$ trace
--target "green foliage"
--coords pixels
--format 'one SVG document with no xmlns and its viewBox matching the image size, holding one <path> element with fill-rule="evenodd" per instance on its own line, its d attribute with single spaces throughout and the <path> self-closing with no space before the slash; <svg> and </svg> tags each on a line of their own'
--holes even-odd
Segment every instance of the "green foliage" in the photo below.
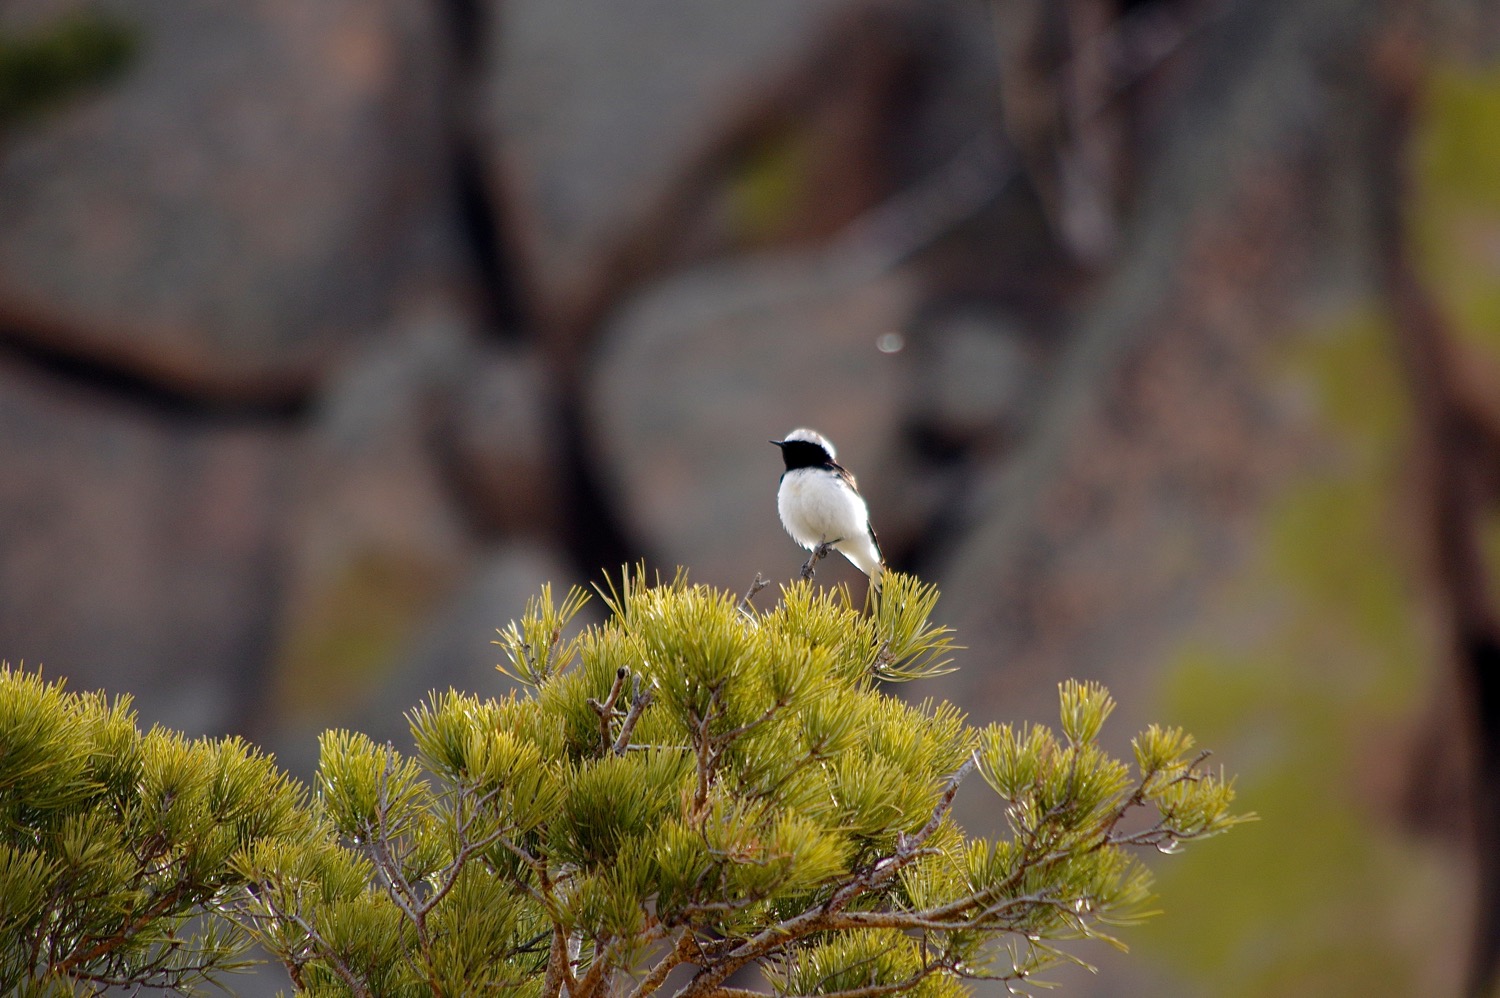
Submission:
<svg viewBox="0 0 1500 998">
<path fill-rule="evenodd" d="M 244 933 L 223 919 L 201 916 L 221 903 L 241 882 L 230 866 L 230 857 L 256 842 L 310 831 L 304 793 L 266 758 L 237 739 L 194 741 L 158 728 L 142 735 L 126 698 L 71 694 L 38 676 L 0 667 L 0 987 L 8 994 L 70 994 L 111 984 L 165 987 L 189 993 L 218 974 L 243 966 Z"/>
<path fill-rule="evenodd" d="M 1152 727 L 1135 740 L 1135 767 L 1108 757 L 1094 741 L 1114 705 L 1100 687 L 1070 683 L 1061 688 L 1061 735 L 1039 726 L 972 729 L 951 705 L 896 700 L 880 684 L 943 672 L 952 646 L 948 632 L 929 623 L 936 591 L 893 572 L 869 612 L 799 582 L 770 610 L 678 578 L 654 585 L 629 571 L 602 591 L 610 619 L 566 638 L 585 595 L 575 591 L 558 604 L 546 589 L 499 640 L 524 691 L 496 701 L 448 691 L 410 711 L 411 754 L 348 731 L 326 732 L 311 799 L 238 741 L 192 742 L 158 729 L 141 736 L 126 708 L 8 673 L 0 716 L 0 810 L 8 836 L 0 855 L 4 926 L 26 940 L 5 951 L 11 987 L 62 991 L 131 977 L 180 989 L 230 965 L 248 935 L 286 967 L 299 996 L 503 995 L 518 998 L 647 998 L 672 980 L 677 998 L 738 998 L 730 976 L 756 966 L 779 994 L 871 998 L 894 993 L 960 998 L 971 979 L 1003 980 L 1013 989 L 1064 955 L 1056 946 L 1139 916 L 1149 883 L 1137 851 L 1165 851 L 1230 827 L 1231 786 L 1202 768 L 1185 733 Z M 975 768 L 1003 799 L 1008 825 L 996 839 L 970 838 L 950 815 L 961 782 Z M 188 941 L 179 933 L 193 912 L 202 931 Z"/>
<path fill-rule="evenodd" d="M 0 129 L 51 106 L 82 89 L 115 77 L 131 59 L 135 48 L 134 34 L 125 26 L 96 14 L 79 14 L 64 18 L 31 35 L 15 38 L 0 34 Z"/>
<path fill-rule="evenodd" d="M 1062 737 L 1043 727 L 971 729 L 949 704 L 910 704 L 884 693 L 878 680 L 910 680 L 946 671 L 951 636 L 929 622 L 936 591 L 894 573 L 868 614 L 803 582 L 784 589 L 779 605 L 762 613 L 731 594 L 628 572 L 602 590 L 609 621 L 565 637 L 586 596 L 575 590 L 559 603 L 546 589 L 501 636 L 508 672 L 528 689 L 499 701 L 446 692 L 411 712 L 412 756 L 342 731 L 325 736 L 317 785 L 325 839 L 263 848 L 237 868 L 251 883 L 241 910 L 305 995 L 500 994 L 541 998 L 651 995 L 682 964 L 697 968 L 676 989 L 680 998 L 737 995 L 724 982 L 752 964 L 782 994 L 958 996 L 972 979 L 1000 979 L 1014 987 L 1063 956 L 1054 945 L 1139 916 L 1150 878 L 1134 852 L 1162 850 L 1229 828 L 1232 788 L 1189 756 L 1192 740 L 1179 731 L 1151 728 L 1135 740 L 1135 768 L 1106 756 L 1095 740 L 1114 704 L 1101 688 L 1070 683 L 1061 688 Z M 949 815 L 960 781 L 974 764 L 1004 801 L 1009 827 L 998 841 L 968 838 Z"/>
</svg>

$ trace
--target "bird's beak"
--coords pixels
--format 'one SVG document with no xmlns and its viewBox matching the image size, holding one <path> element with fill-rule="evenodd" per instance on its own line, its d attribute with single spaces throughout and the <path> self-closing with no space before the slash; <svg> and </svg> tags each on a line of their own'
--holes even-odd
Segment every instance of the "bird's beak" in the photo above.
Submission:
<svg viewBox="0 0 1500 998">
<path fill-rule="evenodd" d="M 769 442 L 776 446 L 781 447 L 785 445 L 785 441 L 771 440 Z"/>
</svg>

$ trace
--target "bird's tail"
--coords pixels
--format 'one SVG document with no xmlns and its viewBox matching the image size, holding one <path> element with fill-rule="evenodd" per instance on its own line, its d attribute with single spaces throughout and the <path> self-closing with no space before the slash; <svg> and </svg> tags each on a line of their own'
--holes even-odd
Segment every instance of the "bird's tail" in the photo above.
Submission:
<svg viewBox="0 0 1500 998">
<path fill-rule="evenodd" d="M 883 555 L 872 537 L 867 543 L 852 543 L 842 542 L 835 546 L 852 564 L 868 577 L 872 588 L 878 593 L 881 585 L 881 577 L 885 569 Z"/>
</svg>

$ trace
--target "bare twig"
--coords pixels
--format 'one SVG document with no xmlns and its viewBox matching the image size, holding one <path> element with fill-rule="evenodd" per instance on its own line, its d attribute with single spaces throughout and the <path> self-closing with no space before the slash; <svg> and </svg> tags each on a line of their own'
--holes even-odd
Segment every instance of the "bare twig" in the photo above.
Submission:
<svg viewBox="0 0 1500 998">
<path fill-rule="evenodd" d="M 701 814 L 706 804 L 714 766 L 717 755 L 715 743 L 707 731 L 713 716 L 712 705 L 702 718 L 694 718 L 697 727 L 694 747 L 696 755 L 697 787 L 694 798 L 693 814 Z"/>
<path fill-rule="evenodd" d="M 903 834 L 898 840 L 898 856 L 905 849 L 914 849 L 922 846 L 940 825 L 942 820 L 951 810 L 958 788 L 962 781 L 977 765 L 975 758 L 971 755 L 960 768 L 949 777 L 939 801 L 927 823 L 915 836 L 908 838 Z"/>
<path fill-rule="evenodd" d="M 753 581 L 738 603 L 737 608 L 740 612 L 747 615 L 751 614 L 753 598 L 770 584 L 768 580 L 763 577 L 761 573 L 757 572 Z"/>
<path fill-rule="evenodd" d="M 761 715 L 733 729 L 721 733 L 713 738 L 716 749 L 720 749 L 771 720 L 790 703 L 786 700 L 777 700 L 763 711 Z"/>
<path fill-rule="evenodd" d="M 387 821 L 390 809 L 389 786 L 395 764 L 396 750 L 387 742 L 385 763 L 377 785 L 376 822 L 367 850 L 376 867 L 387 881 L 391 898 L 417 927 L 425 946 L 424 918 L 417 911 L 419 903 L 414 890 L 402 871 L 400 860 L 393 854 L 391 832 Z"/>
<path fill-rule="evenodd" d="M 591 697 L 586 701 L 598 716 L 601 734 L 601 743 L 604 748 L 610 749 L 614 741 L 611 736 L 611 722 L 616 715 L 615 705 L 630 671 L 622 665 L 617 670 L 611 689 L 605 701 L 601 702 Z"/>
<path fill-rule="evenodd" d="M 497 787 L 471 803 L 468 812 L 460 822 L 457 834 L 458 847 L 452 859 L 439 876 L 440 886 L 424 901 L 417 907 L 418 914 L 423 920 L 419 929 L 425 933 L 425 918 L 453 889 L 464 867 L 474 855 L 483 851 L 503 838 L 507 830 L 504 825 L 477 839 L 470 839 L 470 829 L 483 808 L 496 798 L 500 791 Z"/>
<path fill-rule="evenodd" d="M 630 739 L 643 711 L 654 701 L 654 695 L 648 690 L 643 690 L 642 676 L 638 674 L 634 676 L 631 698 L 631 706 L 626 714 L 618 736 L 610 748 L 614 755 L 623 755 L 630 747 Z"/>
<path fill-rule="evenodd" d="M 273 904 L 277 917 L 294 923 L 307 935 L 309 942 L 316 946 L 321 957 L 326 960 L 337 975 L 357 998 L 371 998 L 371 992 L 341 957 L 328 944 L 321 935 L 306 919 L 296 912 L 282 912 Z"/>
</svg>

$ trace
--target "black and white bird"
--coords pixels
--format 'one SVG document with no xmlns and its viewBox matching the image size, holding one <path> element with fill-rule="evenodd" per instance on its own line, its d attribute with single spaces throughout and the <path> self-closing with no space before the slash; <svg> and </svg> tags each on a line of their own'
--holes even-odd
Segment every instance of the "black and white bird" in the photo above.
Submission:
<svg viewBox="0 0 1500 998">
<path fill-rule="evenodd" d="M 830 549 L 837 550 L 869 578 L 872 586 L 878 591 L 885 562 L 871 521 L 866 503 L 859 492 L 854 477 L 837 462 L 834 445 L 819 433 L 800 427 L 788 433 L 784 439 L 769 441 L 781 449 L 785 464 L 777 495 L 778 512 L 783 527 L 798 544 L 814 553 L 803 570 L 809 576 L 813 563 Z"/>
</svg>

